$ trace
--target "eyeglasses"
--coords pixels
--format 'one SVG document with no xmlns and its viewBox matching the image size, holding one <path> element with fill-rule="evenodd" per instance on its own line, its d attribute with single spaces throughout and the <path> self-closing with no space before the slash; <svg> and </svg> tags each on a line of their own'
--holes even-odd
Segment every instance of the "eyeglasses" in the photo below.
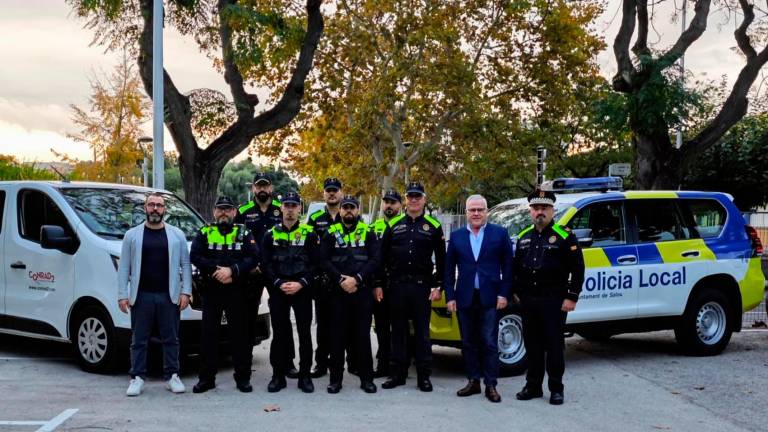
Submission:
<svg viewBox="0 0 768 432">
<path fill-rule="evenodd" d="M 424 195 L 420 194 L 408 194 L 406 196 L 408 200 L 416 201 L 421 199 Z"/>
<path fill-rule="evenodd" d="M 146 206 L 148 208 L 155 208 L 160 209 L 165 208 L 165 204 L 161 203 L 147 203 Z"/>
<path fill-rule="evenodd" d="M 488 209 L 484 208 L 468 208 L 467 211 L 469 213 L 482 213 L 486 211 Z"/>
</svg>

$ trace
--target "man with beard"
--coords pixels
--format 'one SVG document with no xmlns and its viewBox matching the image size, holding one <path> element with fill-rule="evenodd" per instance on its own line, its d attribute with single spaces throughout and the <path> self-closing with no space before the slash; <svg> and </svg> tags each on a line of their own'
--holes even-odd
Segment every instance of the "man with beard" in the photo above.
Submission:
<svg viewBox="0 0 768 432">
<path fill-rule="evenodd" d="M 548 385 L 550 392 L 550 405 L 561 405 L 564 401 L 562 377 L 564 373 L 564 327 L 568 312 L 574 311 L 584 279 L 585 265 L 576 236 L 568 229 L 554 222 L 554 204 L 557 196 L 551 191 L 536 189 L 528 196 L 530 215 L 534 223 L 519 233 L 513 261 L 513 278 L 512 293 L 519 297 L 522 308 L 523 336 L 528 358 L 528 367 L 525 387 L 515 395 L 518 400 L 528 400 L 543 396 L 542 387 L 545 369 L 548 376 Z"/>
<path fill-rule="evenodd" d="M 219 335 L 222 312 L 226 313 L 227 327 L 230 341 L 236 386 L 242 392 L 252 392 L 252 387 L 250 383 L 251 369 L 246 313 L 245 280 L 257 263 L 259 251 L 253 236 L 243 225 L 234 224 L 236 209 L 233 201 L 228 196 L 220 196 L 216 201 L 213 214 L 216 223 L 202 228 L 192 243 L 190 257 L 192 262 L 199 270 L 203 279 L 202 292 L 203 307 L 201 345 L 202 359 L 198 382 L 193 389 L 193 393 L 202 393 L 215 388 L 215 377 L 217 372 Z"/>
<path fill-rule="evenodd" d="M 389 389 L 405 384 L 408 370 L 406 343 L 409 329 L 408 322 L 412 320 L 415 336 L 415 352 L 417 375 L 417 387 L 424 392 L 430 392 L 434 389 L 430 380 L 432 356 L 429 328 L 431 302 L 441 299 L 441 290 L 445 261 L 445 241 L 441 224 L 435 219 L 425 213 L 427 199 L 424 188 L 420 182 L 412 182 L 407 185 L 406 193 L 407 203 L 406 212 L 390 220 L 390 230 L 384 234 L 382 248 L 382 259 L 388 281 L 388 293 L 390 297 L 392 328 L 392 358 L 389 378 L 382 384 L 382 388 Z"/>
<path fill-rule="evenodd" d="M 298 219 L 301 211 L 301 198 L 297 192 L 287 192 L 282 201 L 282 222 L 266 232 L 262 241 L 263 263 L 262 269 L 267 280 L 270 297 L 269 302 L 273 335 L 270 351 L 270 362 L 273 369 L 273 376 L 268 385 L 268 392 L 272 393 L 277 392 L 286 387 L 285 375 L 289 352 L 288 340 L 294 338 L 289 312 L 293 309 L 299 340 L 299 366 L 298 387 L 306 394 L 315 390 L 310 375 L 312 363 L 312 340 L 311 336 L 312 304 L 311 286 L 316 272 L 318 240 L 311 226 L 299 223 Z"/>
<path fill-rule="evenodd" d="M 359 201 L 354 196 L 348 195 L 341 200 L 341 222 L 331 226 L 322 241 L 322 247 L 325 269 L 334 287 L 330 294 L 331 326 L 334 337 L 331 342 L 330 365 L 330 382 L 327 388 L 328 393 L 337 394 L 342 387 L 344 356 L 348 335 L 352 333 L 357 358 L 353 360 L 357 366 L 362 389 L 367 393 L 375 393 L 377 389 L 373 381 L 370 334 L 373 300 L 373 281 L 379 265 L 379 247 L 376 237 L 369 226 L 359 219 Z M 353 331 L 347 332 L 350 327 Z"/>
<path fill-rule="evenodd" d="M 330 332 L 330 312 L 328 299 L 329 293 L 333 288 L 327 276 L 321 273 L 317 275 L 319 279 L 314 291 L 316 326 L 316 336 L 315 367 L 312 373 L 312 378 L 319 378 L 326 374 L 329 363 L 331 333 Z M 330 177 L 324 180 L 324 193 L 325 207 L 309 215 L 306 223 L 313 228 L 317 236 L 322 239 L 332 225 L 340 222 L 339 210 L 340 200 L 342 196 L 342 183 L 338 178 Z"/>
<path fill-rule="evenodd" d="M 235 222 L 246 226 L 259 245 L 265 232 L 281 222 L 282 218 L 279 201 L 273 198 L 273 185 L 269 175 L 263 172 L 259 172 L 255 174 L 251 188 L 253 199 L 239 207 Z M 261 299 L 266 282 L 259 266 L 252 270 L 246 283 L 247 287 L 246 293 L 248 305 L 248 320 L 249 338 L 252 353 L 255 342 L 255 324 Z M 290 343 L 290 362 L 288 366 L 286 376 L 290 378 L 297 378 L 298 372 L 293 365 L 294 351 L 293 342 L 291 338 Z"/>
<path fill-rule="evenodd" d="M 389 296 L 384 294 L 383 285 L 379 280 L 387 278 L 381 274 L 377 281 L 378 285 L 374 290 L 373 316 L 375 321 L 375 330 L 377 338 L 378 346 L 376 357 L 377 359 L 377 365 L 374 375 L 377 378 L 389 376 L 389 367 L 391 347 L 391 329 Z M 378 219 L 373 223 L 372 227 L 378 241 L 380 241 L 389 229 L 389 222 L 400 213 L 402 206 L 402 197 L 396 190 L 392 189 L 385 192 L 382 198 L 382 207 L 383 217 Z M 409 343 L 414 338 L 409 338 Z"/>
<path fill-rule="evenodd" d="M 153 327 L 157 326 L 163 347 L 163 374 L 168 389 L 175 393 L 183 393 L 185 388 L 179 377 L 179 329 L 180 311 L 187 307 L 191 293 L 191 269 L 186 237 L 180 229 L 164 223 L 165 203 L 163 195 L 151 192 L 146 198 L 144 208 L 146 215 L 145 223 L 128 230 L 123 239 L 121 257 L 118 267 L 118 304 L 121 311 L 130 314 L 132 332 L 130 382 L 126 395 L 138 396 L 142 390 L 146 373 L 147 348 Z"/>
</svg>

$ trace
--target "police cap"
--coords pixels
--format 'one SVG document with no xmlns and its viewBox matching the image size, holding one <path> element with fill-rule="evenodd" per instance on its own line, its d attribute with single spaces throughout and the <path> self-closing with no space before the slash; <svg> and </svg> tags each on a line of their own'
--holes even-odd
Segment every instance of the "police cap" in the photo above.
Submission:
<svg viewBox="0 0 768 432">
<path fill-rule="evenodd" d="M 556 200 L 555 194 L 553 191 L 537 188 L 529 194 L 527 198 L 530 205 L 546 205 L 553 206 Z"/>
<path fill-rule="evenodd" d="M 290 203 L 297 204 L 301 204 L 301 198 L 298 192 L 294 191 L 289 191 L 282 196 L 281 202 L 285 204 Z"/>
<path fill-rule="evenodd" d="M 340 204 L 342 206 L 351 204 L 358 208 L 360 207 L 359 201 L 358 200 L 355 196 L 351 195 L 346 195 L 341 199 Z"/>
<path fill-rule="evenodd" d="M 388 200 L 401 202 L 402 204 L 402 198 L 398 191 L 393 189 L 391 189 L 386 191 L 382 198 L 384 200 Z"/>
<path fill-rule="evenodd" d="M 253 180 L 253 184 L 257 184 L 262 183 L 270 184 L 272 183 L 271 179 L 267 173 L 263 172 L 259 172 L 257 173 L 256 173 Z"/>
<path fill-rule="evenodd" d="M 421 183 L 417 181 L 413 181 L 408 184 L 406 188 L 406 195 L 411 194 L 418 194 L 425 195 L 425 191 L 424 187 Z"/>
<path fill-rule="evenodd" d="M 338 190 L 342 189 L 342 183 L 338 178 L 334 177 L 330 177 L 325 179 L 324 184 L 324 190 L 326 190 L 333 189 Z"/>
<path fill-rule="evenodd" d="M 235 208 L 235 204 L 233 200 L 228 196 L 223 195 L 218 197 L 215 203 L 215 207 L 221 209 Z"/>
</svg>

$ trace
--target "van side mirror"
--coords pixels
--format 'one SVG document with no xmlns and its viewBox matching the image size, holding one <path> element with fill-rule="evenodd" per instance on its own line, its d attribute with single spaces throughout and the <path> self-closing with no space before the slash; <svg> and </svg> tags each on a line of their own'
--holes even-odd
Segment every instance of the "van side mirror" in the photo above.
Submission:
<svg viewBox="0 0 768 432">
<path fill-rule="evenodd" d="M 77 249 L 77 242 L 72 237 L 68 235 L 62 227 L 55 225 L 43 225 L 41 228 L 40 237 L 40 241 L 42 249 L 54 249 L 69 254 L 73 254 Z"/>
<path fill-rule="evenodd" d="M 585 228 L 587 229 L 574 229 L 573 232 L 577 239 L 580 246 L 583 247 L 589 247 L 593 244 L 592 229 Z"/>
</svg>

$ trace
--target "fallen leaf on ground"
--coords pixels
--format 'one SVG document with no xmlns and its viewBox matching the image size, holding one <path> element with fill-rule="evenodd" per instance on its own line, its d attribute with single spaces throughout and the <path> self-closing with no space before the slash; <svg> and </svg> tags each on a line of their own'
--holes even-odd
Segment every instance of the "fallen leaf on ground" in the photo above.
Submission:
<svg viewBox="0 0 768 432">
<path fill-rule="evenodd" d="M 269 404 L 265 406 L 264 406 L 263 410 L 266 412 L 277 412 L 281 410 L 281 409 L 278 405 L 274 404 Z"/>
</svg>

